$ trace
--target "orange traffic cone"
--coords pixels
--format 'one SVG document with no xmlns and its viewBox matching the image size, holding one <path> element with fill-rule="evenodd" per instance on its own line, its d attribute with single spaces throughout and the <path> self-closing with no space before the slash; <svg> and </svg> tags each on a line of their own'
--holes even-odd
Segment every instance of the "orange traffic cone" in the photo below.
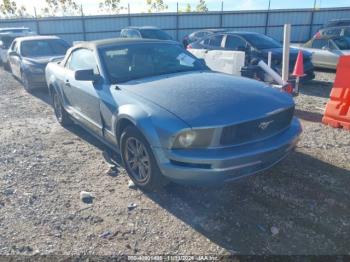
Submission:
<svg viewBox="0 0 350 262">
<path fill-rule="evenodd" d="M 299 50 L 297 58 L 294 69 L 292 75 L 297 77 L 301 77 L 305 75 L 304 72 L 303 56 L 303 52 L 300 50 Z"/>
<path fill-rule="evenodd" d="M 300 50 L 299 50 L 297 58 L 294 69 L 292 75 L 296 77 L 295 88 L 295 93 L 298 94 L 299 90 L 299 85 L 300 77 L 304 76 L 305 75 L 304 72 L 303 55 L 303 52 Z"/>
</svg>

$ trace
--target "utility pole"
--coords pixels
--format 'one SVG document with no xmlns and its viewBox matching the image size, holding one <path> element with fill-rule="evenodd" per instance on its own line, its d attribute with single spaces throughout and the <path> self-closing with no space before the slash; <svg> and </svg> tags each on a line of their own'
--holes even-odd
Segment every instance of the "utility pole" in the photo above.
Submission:
<svg viewBox="0 0 350 262">
<path fill-rule="evenodd" d="M 38 19 L 37 14 L 36 8 L 34 6 L 34 12 L 36 24 L 36 30 L 38 35 L 40 35 L 40 27 Z"/>
<path fill-rule="evenodd" d="M 268 5 L 267 11 L 266 14 L 265 29 L 265 35 L 267 35 L 267 33 L 269 22 L 269 15 L 271 3 L 271 0 L 269 0 Z"/>
</svg>

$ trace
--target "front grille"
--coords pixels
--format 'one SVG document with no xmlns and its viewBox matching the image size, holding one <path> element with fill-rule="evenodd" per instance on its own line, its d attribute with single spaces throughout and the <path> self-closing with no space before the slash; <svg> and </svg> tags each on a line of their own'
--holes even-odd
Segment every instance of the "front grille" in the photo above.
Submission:
<svg viewBox="0 0 350 262">
<path fill-rule="evenodd" d="M 289 126 L 292 120 L 294 113 L 294 107 L 287 109 L 282 111 L 265 117 L 257 120 L 250 121 L 235 125 L 230 126 L 223 128 L 220 140 L 220 145 L 232 145 L 244 143 L 256 140 L 260 140 L 278 133 Z"/>
</svg>

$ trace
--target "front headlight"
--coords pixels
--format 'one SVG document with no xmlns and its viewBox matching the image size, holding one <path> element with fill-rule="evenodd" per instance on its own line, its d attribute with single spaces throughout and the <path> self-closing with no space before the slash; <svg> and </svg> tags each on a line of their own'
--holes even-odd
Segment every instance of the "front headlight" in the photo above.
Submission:
<svg viewBox="0 0 350 262">
<path fill-rule="evenodd" d="M 178 136 L 178 141 L 180 145 L 186 148 L 190 147 L 192 145 L 196 138 L 196 133 L 193 131 L 186 131 L 184 132 Z"/>
<path fill-rule="evenodd" d="M 187 130 L 179 133 L 176 137 L 173 144 L 172 148 L 204 148 L 208 147 L 211 143 L 213 135 L 214 129 L 198 129 L 196 130 Z"/>
</svg>

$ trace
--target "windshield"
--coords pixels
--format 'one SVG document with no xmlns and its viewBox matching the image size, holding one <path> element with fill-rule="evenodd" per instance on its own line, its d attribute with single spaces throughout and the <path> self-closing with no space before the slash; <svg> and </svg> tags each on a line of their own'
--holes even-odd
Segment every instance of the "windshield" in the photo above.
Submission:
<svg viewBox="0 0 350 262">
<path fill-rule="evenodd" d="M 334 39 L 333 40 L 334 42 L 340 50 L 350 50 L 350 37 L 342 37 Z"/>
<path fill-rule="evenodd" d="M 172 37 L 165 32 L 161 30 L 155 29 L 142 29 L 140 31 L 142 38 L 152 39 L 167 40 L 172 40 Z"/>
<path fill-rule="evenodd" d="M 243 36 L 251 45 L 257 49 L 264 49 L 281 48 L 282 46 L 279 42 L 272 38 L 264 35 L 258 34 L 247 34 Z"/>
<path fill-rule="evenodd" d="M 33 57 L 54 56 L 58 56 L 65 55 L 67 50 L 69 47 L 68 43 L 60 39 L 48 39 L 46 40 L 30 40 L 22 42 L 21 48 L 21 52 L 22 56 L 27 57 Z"/>
<path fill-rule="evenodd" d="M 165 44 L 143 43 L 141 44 L 137 44 L 125 46 L 118 46 L 105 48 L 101 50 L 101 56 L 110 79 L 112 83 L 119 83 L 140 78 L 178 72 L 201 70 L 207 69 L 204 63 L 203 63 L 178 45 L 172 44 Z"/>
</svg>

